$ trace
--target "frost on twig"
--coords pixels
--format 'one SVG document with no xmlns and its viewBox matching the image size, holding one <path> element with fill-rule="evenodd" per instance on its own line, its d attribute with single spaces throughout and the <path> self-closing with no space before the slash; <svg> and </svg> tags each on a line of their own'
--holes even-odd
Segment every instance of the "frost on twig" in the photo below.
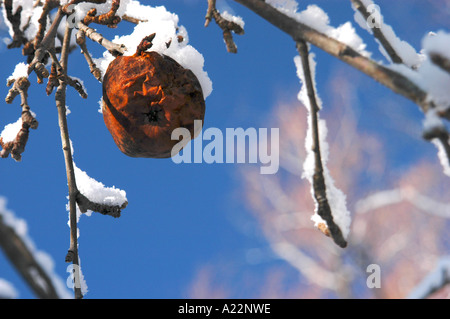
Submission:
<svg viewBox="0 0 450 319">
<path fill-rule="evenodd" d="M 216 0 L 208 0 L 208 7 L 207 12 L 205 18 L 205 27 L 207 27 L 212 19 L 214 19 L 223 32 L 223 36 L 228 52 L 233 53 L 237 53 L 237 47 L 232 36 L 232 32 L 236 34 L 240 35 L 244 34 L 244 24 L 241 18 L 235 17 L 231 15 L 227 12 L 220 13 L 216 8 Z"/>
<path fill-rule="evenodd" d="M 331 237 L 338 246 L 343 247 L 347 246 L 346 238 L 348 234 L 351 220 L 350 215 L 346 207 L 346 199 L 344 194 L 340 190 L 336 188 L 326 166 L 327 158 L 328 146 L 325 140 L 326 132 L 325 122 L 319 119 L 320 103 L 316 94 L 316 90 L 314 81 L 315 67 L 306 42 L 298 42 L 297 46 L 300 56 L 295 59 L 298 70 L 298 74 L 303 84 L 302 90 L 299 94 L 299 99 L 309 110 L 309 125 L 306 143 L 306 147 L 308 154 L 304 166 L 304 176 L 309 180 L 312 185 L 312 193 L 316 203 L 316 210 L 312 219 L 318 228 L 326 235 Z"/>
</svg>

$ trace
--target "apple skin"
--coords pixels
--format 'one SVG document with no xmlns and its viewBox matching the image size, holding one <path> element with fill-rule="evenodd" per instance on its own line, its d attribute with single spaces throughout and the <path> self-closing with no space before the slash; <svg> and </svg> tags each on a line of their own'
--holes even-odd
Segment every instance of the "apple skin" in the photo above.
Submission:
<svg viewBox="0 0 450 319">
<path fill-rule="evenodd" d="M 205 110 L 205 103 L 201 86 L 198 80 L 192 71 L 184 68 L 173 59 L 168 56 L 152 51 L 136 53 L 132 56 L 119 56 L 109 64 L 103 79 L 103 94 L 102 111 L 105 124 L 119 149 L 125 154 L 131 157 L 160 158 L 168 158 L 172 156 L 172 147 L 180 141 L 171 139 L 172 131 L 177 128 L 185 128 L 190 131 L 190 135 L 193 139 L 199 133 L 194 131 L 194 120 L 204 120 Z"/>
</svg>

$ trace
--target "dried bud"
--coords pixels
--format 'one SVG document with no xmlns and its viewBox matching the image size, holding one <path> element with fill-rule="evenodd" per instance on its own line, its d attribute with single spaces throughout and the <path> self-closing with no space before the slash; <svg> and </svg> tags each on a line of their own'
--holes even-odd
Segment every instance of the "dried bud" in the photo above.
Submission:
<svg viewBox="0 0 450 319">
<path fill-rule="evenodd" d="M 201 86 L 193 72 L 184 68 L 170 57 L 154 52 L 146 52 L 138 50 L 134 56 L 120 56 L 110 63 L 103 80 L 103 114 L 105 123 L 119 149 L 128 156 L 135 157 L 141 157 L 164 158 L 171 157 L 171 150 L 178 141 L 171 139 L 172 131 L 177 128 L 187 128 L 194 137 L 194 120 L 204 120 L 205 104 Z"/>
</svg>

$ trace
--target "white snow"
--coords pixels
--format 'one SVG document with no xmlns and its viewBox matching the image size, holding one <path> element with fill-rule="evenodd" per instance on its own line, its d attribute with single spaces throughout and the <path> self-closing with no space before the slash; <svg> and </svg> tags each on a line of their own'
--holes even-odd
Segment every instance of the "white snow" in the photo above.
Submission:
<svg viewBox="0 0 450 319">
<path fill-rule="evenodd" d="M 0 278 L 0 299 L 14 299 L 18 298 L 19 294 L 15 287 L 9 282 L 6 280 L 2 278 Z"/>
<path fill-rule="evenodd" d="M 238 16 L 232 14 L 227 11 L 222 11 L 224 12 L 220 12 L 220 15 L 225 19 L 238 25 L 243 28 L 244 28 L 245 24 L 244 19 L 243 21 L 242 17 Z"/>
<path fill-rule="evenodd" d="M 370 21 L 373 26 L 382 30 L 380 30 L 391 45 L 397 54 L 402 60 L 404 64 L 411 68 L 419 66 L 423 58 L 423 57 L 417 53 L 415 49 L 408 43 L 398 38 L 391 26 L 384 23 L 384 20 L 379 6 L 374 4 L 372 0 L 363 0 L 363 5 L 371 11 L 371 16 L 375 17 L 377 21 Z M 357 23 L 371 34 L 373 34 L 373 32 L 369 25 L 369 21 L 366 21 L 360 12 L 352 5 L 355 12 L 354 18 Z M 381 43 L 376 39 L 379 45 L 380 52 L 385 56 L 388 61 L 392 62 L 390 57 L 385 50 Z"/>
<path fill-rule="evenodd" d="M 421 299 L 425 298 L 436 289 L 442 287 L 444 283 L 448 282 L 450 279 L 450 257 L 442 257 L 433 271 L 428 274 L 410 294 L 407 299 Z"/>
<path fill-rule="evenodd" d="M 123 44 L 127 47 L 128 51 L 124 55 L 129 56 L 134 54 L 137 47 L 143 38 L 153 33 L 156 33 L 151 50 L 171 57 L 184 67 L 190 69 L 197 77 L 201 85 L 205 99 L 209 96 L 212 91 L 212 83 L 206 71 L 204 71 L 204 57 L 195 48 L 188 44 L 188 35 L 186 29 L 182 26 L 178 25 L 179 19 L 177 15 L 167 11 L 164 6 L 154 7 L 141 4 L 137 1 L 133 0 L 123 1 L 124 10 L 123 12 L 130 16 L 141 19 L 147 20 L 147 22 L 142 22 L 135 26 L 134 30 L 130 35 L 116 36 L 113 42 Z M 109 64 L 114 58 L 108 51 L 105 51 L 102 58 L 93 59 L 104 75 Z M 179 44 L 177 35 L 183 36 L 184 40 Z M 170 48 L 166 45 L 171 40 Z"/>
<path fill-rule="evenodd" d="M 309 5 L 304 11 L 298 12 L 298 3 L 293 0 L 267 0 L 266 2 L 281 12 L 294 19 L 328 36 L 334 39 L 342 42 L 349 46 L 364 56 L 369 57 L 370 53 L 365 50 L 366 46 L 361 38 L 357 34 L 354 28 L 350 22 L 347 22 L 336 28 L 330 26 L 330 21 L 326 12 L 316 5 Z"/>
<path fill-rule="evenodd" d="M 350 230 L 351 216 L 346 206 L 346 195 L 334 185 L 334 181 L 331 176 L 326 164 L 328 160 L 329 148 L 328 144 L 326 140 L 327 132 L 326 121 L 320 118 L 319 121 L 320 149 L 326 188 L 327 199 L 331 209 L 334 221 L 340 228 L 344 237 L 347 238 Z M 298 96 L 298 98 L 308 110 L 308 130 L 306 135 L 305 146 L 307 154 L 303 167 L 303 177 L 307 179 L 313 186 L 313 179 L 315 164 L 314 153 L 312 150 L 313 141 L 312 134 L 312 118 L 310 113 L 310 102 L 307 93 L 304 74 L 300 56 L 296 56 L 294 60 L 297 70 L 297 75 L 303 84 Z M 317 93 L 315 81 L 315 68 L 316 64 L 314 60 L 314 54 L 309 54 L 310 66 L 315 90 Z M 311 218 L 315 223 L 316 228 L 320 222 L 326 225 L 326 223 L 317 213 L 317 202 L 316 204 L 316 212 Z M 322 108 L 322 102 L 317 94 L 316 95 L 318 104 L 320 109 Z M 314 192 L 313 187 L 311 187 L 312 195 Z"/>
<path fill-rule="evenodd" d="M 422 44 L 424 49 L 426 53 L 437 53 L 449 59 L 450 59 L 450 33 L 446 33 L 445 31 L 439 31 L 436 33 L 431 33 L 426 37 L 424 39 Z"/>
<path fill-rule="evenodd" d="M 20 117 L 16 122 L 12 123 L 6 125 L 3 130 L 0 134 L 0 137 L 3 138 L 3 142 L 5 143 L 14 141 L 17 135 L 21 129 L 22 127 L 22 118 Z M 30 110 L 31 115 L 36 118 L 36 114 L 32 111 Z"/>
<path fill-rule="evenodd" d="M 450 167 L 449 160 L 448 158 L 445 150 L 444 147 L 441 142 L 436 139 L 433 139 L 432 142 L 438 149 L 438 157 L 441 164 L 442 165 L 444 174 L 450 177 Z"/>
<path fill-rule="evenodd" d="M 116 205 L 120 206 L 126 202 L 127 200 L 125 191 L 118 189 L 114 187 L 106 187 L 103 183 L 99 182 L 87 175 L 87 173 L 75 166 L 75 175 L 79 191 L 90 200 L 93 202 L 108 205 Z"/>
<path fill-rule="evenodd" d="M 431 109 L 427 112 L 426 112 L 423 124 L 424 133 L 436 131 L 434 130 L 445 130 L 445 125 L 442 119 L 438 114 L 436 109 Z"/>
<path fill-rule="evenodd" d="M 34 257 L 51 280 L 58 294 L 62 298 L 66 298 L 68 299 L 73 298 L 70 292 L 66 288 L 64 281 L 55 273 L 53 258 L 45 252 L 37 249 L 33 241 L 28 234 L 28 227 L 26 221 L 23 219 L 16 217 L 14 213 L 6 208 L 7 201 L 4 197 L 0 197 L 0 214 L 3 218 L 3 222 L 7 225 L 20 237 Z M 36 276 L 38 276 L 37 271 L 29 270 Z M 39 282 L 40 278 L 34 278 Z"/>
<path fill-rule="evenodd" d="M 7 78 L 7 82 L 13 79 L 15 80 L 21 77 L 27 77 L 28 79 L 28 64 L 21 62 L 16 65 L 14 70 L 12 74 Z"/>
<path fill-rule="evenodd" d="M 13 142 L 22 127 L 22 118 L 19 118 L 16 122 L 9 124 L 6 125 L 0 135 L 0 136 L 3 140 L 4 143 Z"/>
<path fill-rule="evenodd" d="M 102 183 L 89 176 L 86 172 L 78 168 L 74 161 L 74 165 L 75 177 L 76 181 L 78 190 L 91 201 L 95 203 L 114 206 L 121 206 L 127 201 L 126 192 L 113 186 L 114 187 L 107 187 Z M 71 140 L 70 142 L 72 152 L 72 156 L 74 154 L 74 150 L 73 145 Z M 89 210 L 86 214 L 89 216 L 93 213 Z M 81 212 L 78 211 L 78 219 L 80 216 Z M 67 204 L 67 209 L 69 212 L 69 204 Z"/>
</svg>

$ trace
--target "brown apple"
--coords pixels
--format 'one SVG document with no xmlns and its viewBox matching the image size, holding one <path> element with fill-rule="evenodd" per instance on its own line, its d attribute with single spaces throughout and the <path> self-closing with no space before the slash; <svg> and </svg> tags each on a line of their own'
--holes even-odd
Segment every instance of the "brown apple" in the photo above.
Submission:
<svg viewBox="0 0 450 319">
<path fill-rule="evenodd" d="M 102 110 L 105 123 L 119 149 L 126 155 L 133 157 L 167 158 L 172 156 L 172 147 L 180 141 L 171 139 L 172 131 L 177 128 L 187 128 L 194 139 L 194 120 L 204 120 L 205 110 L 205 103 L 200 83 L 192 71 L 183 67 L 170 57 L 156 52 L 146 52 L 138 50 L 134 56 L 118 56 L 109 65 L 103 79 L 103 101 Z"/>
</svg>

